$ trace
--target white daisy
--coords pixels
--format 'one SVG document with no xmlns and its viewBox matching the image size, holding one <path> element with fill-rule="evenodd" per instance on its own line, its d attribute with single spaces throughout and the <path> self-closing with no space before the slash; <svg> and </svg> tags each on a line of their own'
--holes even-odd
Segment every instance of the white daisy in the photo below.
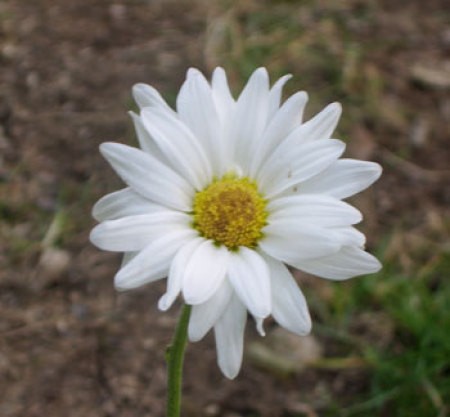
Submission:
<svg viewBox="0 0 450 417">
<path fill-rule="evenodd" d="M 172 110 L 154 88 L 143 84 L 134 85 L 133 93 L 141 114 L 131 113 L 141 149 L 115 143 L 103 143 L 99 150 L 128 187 L 101 198 L 93 208 L 93 215 L 100 223 L 91 233 L 91 241 L 101 249 L 125 253 L 122 267 L 115 277 L 115 286 L 124 291 L 167 277 L 167 291 L 159 301 L 159 308 L 167 311 L 179 294 L 192 309 L 188 332 L 191 341 L 199 341 L 213 327 L 215 335 L 219 367 L 228 378 L 235 378 L 242 364 L 243 336 L 248 310 L 256 320 L 259 332 L 263 334 L 262 321 L 270 315 L 283 327 L 302 336 L 311 331 L 311 321 L 305 299 L 286 265 L 332 280 L 340 280 L 380 270 L 380 262 L 364 250 L 365 236 L 352 226 L 363 219 L 359 211 L 342 200 L 366 188 L 380 176 L 381 168 L 377 163 L 340 158 L 345 148 L 344 142 L 331 138 L 341 113 L 341 105 L 333 103 L 307 122 L 301 121 L 308 94 L 299 91 L 281 104 L 282 89 L 289 76 L 282 77 L 270 88 L 267 71 L 262 67 L 254 72 L 237 100 L 231 95 L 224 70 L 217 67 L 210 83 L 196 69 L 190 69 L 177 97 L 176 111 Z"/>
</svg>

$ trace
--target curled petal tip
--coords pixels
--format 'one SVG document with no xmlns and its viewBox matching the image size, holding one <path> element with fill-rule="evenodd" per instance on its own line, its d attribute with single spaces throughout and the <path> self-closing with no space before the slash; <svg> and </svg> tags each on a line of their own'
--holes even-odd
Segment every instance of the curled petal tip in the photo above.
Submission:
<svg viewBox="0 0 450 417">
<path fill-rule="evenodd" d="M 162 311 L 166 311 L 170 308 L 171 304 L 172 304 L 168 298 L 167 294 L 165 294 L 159 299 L 158 304 L 158 308 Z"/>
<path fill-rule="evenodd" d="M 263 326 L 263 319 L 256 318 L 256 327 L 259 334 L 264 337 L 266 334 L 265 330 Z"/>
</svg>

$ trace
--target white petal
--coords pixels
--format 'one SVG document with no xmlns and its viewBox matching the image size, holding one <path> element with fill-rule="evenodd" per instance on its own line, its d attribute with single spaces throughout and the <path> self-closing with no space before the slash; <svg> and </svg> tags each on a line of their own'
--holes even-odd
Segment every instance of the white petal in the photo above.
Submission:
<svg viewBox="0 0 450 417">
<path fill-rule="evenodd" d="M 113 220 L 107 220 L 98 225 L 91 231 L 90 238 L 92 243 L 103 250 L 125 252 L 141 250 L 153 240 L 173 229 L 179 230 L 190 229 L 189 224 L 191 220 L 189 215 L 182 213 L 166 209 L 163 211 L 155 212 L 151 214 L 144 214 L 125 217 Z"/>
<path fill-rule="evenodd" d="M 195 231 L 188 229 L 172 230 L 155 240 L 147 246 L 118 272 L 115 277 L 115 287 L 119 290 L 125 290 L 135 288 L 164 277 L 167 276 L 170 264 L 175 254 L 182 245 L 195 238 L 196 234 Z"/>
<path fill-rule="evenodd" d="M 247 315 L 245 307 L 237 297 L 233 296 L 226 310 L 214 327 L 217 353 L 218 357 L 218 364 L 222 372 L 227 378 L 232 379 L 236 377 L 241 367 L 243 354 L 243 345 L 244 333 Z"/>
<path fill-rule="evenodd" d="M 92 210 L 92 215 L 97 221 L 112 220 L 124 217 L 142 214 L 150 214 L 154 212 L 158 212 L 165 209 L 165 208 L 146 199 L 129 188 L 126 188 L 121 190 L 108 194 L 101 198 L 94 206 Z"/>
<path fill-rule="evenodd" d="M 272 314 L 276 321 L 283 327 L 290 331 L 300 335 L 305 335 L 309 333 L 311 329 L 311 320 L 306 301 L 304 296 L 288 269 L 282 263 L 268 257 L 265 257 L 270 269 L 272 289 L 272 302 L 273 300 Z"/>
<path fill-rule="evenodd" d="M 133 97 L 136 102 L 141 109 L 145 107 L 169 107 L 158 91 L 153 87 L 142 83 L 138 83 L 133 86 L 132 91 Z"/>
<path fill-rule="evenodd" d="M 285 83 L 293 76 L 289 74 L 284 76 L 277 80 L 271 89 L 269 95 L 269 110 L 268 114 L 270 119 L 274 115 L 280 106 L 282 93 L 282 90 L 285 84 Z"/>
<path fill-rule="evenodd" d="M 212 77 L 212 94 L 219 117 L 224 122 L 228 117 L 231 113 L 234 106 L 235 102 L 230 91 L 228 83 L 226 74 L 223 68 L 219 67 L 214 70 Z"/>
<path fill-rule="evenodd" d="M 273 200 L 268 203 L 267 209 L 270 214 L 269 219 L 269 223 L 279 220 L 288 219 L 286 220 L 298 221 L 312 225 L 316 224 L 322 227 L 335 226 L 345 226 L 358 223 L 362 220 L 362 216 L 360 212 L 351 205 L 331 197 L 320 195 L 308 195 L 294 195 L 282 197 Z"/>
<path fill-rule="evenodd" d="M 101 152 L 117 173 L 133 190 L 156 203 L 164 205 L 180 210 L 189 211 L 194 193 L 192 186 L 184 179 L 167 166 L 152 156 L 138 149 L 128 146 L 116 143 L 103 143 L 100 147 Z"/>
<path fill-rule="evenodd" d="M 219 117 L 213 97 L 210 85 L 204 77 L 198 70 L 190 69 L 185 82 L 181 88 L 177 98 L 177 110 L 181 119 L 190 129 L 198 139 L 202 145 L 211 162 L 215 175 L 221 175 L 225 169 L 224 162 L 229 161 L 229 154 L 227 144 L 224 139 Z"/>
<path fill-rule="evenodd" d="M 276 221 L 267 226 L 263 229 L 264 237 L 258 244 L 265 252 L 274 258 L 291 265 L 298 260 L 311 259 L 336 253 L 342 247 L 341 242 L 340 235 L 333 232 L 333 229 L 327 229 L 301 222 L 283 221 Z"/>
<path fill-rule="evenodd" d="M 321 173 L 302 183 L 298 188 L 298 192 L 302 193 L 321 194 L 323 193 L 341 199 L 349 197 L 367 188 L 381 176 L 382 168 L 377 163 L 350 159 L 340 159 L 332 164 L 331 166 Z"/>
<path fill-rule="evenodd" d="M 173 261 L 171 264 L 168 276 L 167 289 L 166 293 L 159 299 L 158 308 L 164 311 L 170 308 L 181 290 L 185 269 L 192 255 L 201 243 L 202 243 L 206 240 L 201 237 L 197 237 L 181 247 L 174 257 Z"/>
<path fill-rule="evenodd" d="M 310 260 L 303 260 L 290 265 L 309 273 L 325 278 L 336 280 L 344 280 L 355 276 L 378 272 L 381 268 L 380 262 L 372 255 L 356 247 L 343 247 L 339 252 L 326 257 Z"/>
<path fill-rule="evenodd" d="M 167 160 L 165 156 L 161 152 L 157 146 L 154 140 L 151 136 L 149 132 L 145 129 L 140 116 L 135 113 L 130 111 L 129 113 L 131 117 L 135 127 L 136 133 L 140 148 L 145 152 L 162 161 L 167 165 L 169 165 Z"/>
<path fill-rule="evenodd" d="M 227 248 L 223 246 L 218 247 L 210 240 L 205 240 L 202 244 L 197 247 L 188 262 L 185 268 L 182 286 L 183 290 L 183 294 L 186 304 L 195 305 L 203 303 L 211 297 L 215 293 L 222 283 L 228 268 L 229 258 L 229 252 Z"/>
<path fill-rule="evenodd" d="M 304 124 L 299 129 L 298 136 L 306 141 L 311 140 L 321 140 L 330 138 L 336 127 L 343 109 L 339 103 L 331 103 L 315 116 Z"/>
<path fill-rule="evenodd" d="M 251 313 L 256 317 L 261 318 L 267 317 L 271 311 L 271 303 L 270 280 L 269 271 L 266 263 L 262 257 L 255 251 L 245 247 L 240 247 L 238 251 L 231 253 L 228 276 L 231 283 L 238 296 Z"/>
<path fill-rule="evenodd" d="M 365 235 L 353 227 L 338 227 L 332 229 L 334 233 L 338 233 L 340 237 L 341 243 L 344 246 L 354 246 L 363 248 L 365 244 L 366 240 Z"/>
<path fill-rule="evenodd" d="M 251 160 L 250 175 L 255 176 L 261 165 L 270 155 L 279 143 L 297 126 L 301 123 L 303 111 L 308 97 L 305 92 L 298 92 L 292 96 L 283 104 L 281 108 L 277 110 L 259 141 Z"/>
<path fill-rule="evenodd" d="M 152 109 L 147 108 L 142 110 L 141 115 L 142 121 L 145 128 L 150 133 L 161 152 L 164 154 L 167 160 L 171 161 L 171 166 L 192 184 L 198 190 L 202 188 L 212 177 L 211 167 L 204 150 L 197 139 L 181 121 L 173 113 L 161 108 Z"/>
<path fill-rule="evenodd" d="M 249 163 L 268 122 L 269 88 L 269 80 L 267 72 L 264 68 L 259 68 L 253 73 L 238 99 L 235 109 L 233 124 L 230 134 L 230 139 L 234 146 L 235 157 L 238 165 L 248 171 Z"/>
<path fill-rule="evenodd" d="M 295 145 L 286 141 L 281 144 L 263 166 L 261 172 L 257 181 L 266 197 L 270 198 L 293 186 L 298 184 L 318 174 L 327 168 L 341 156 L 345 149 L 345 145 L 342 141 L 331 139 L 302 143 Z"/>
<path fill-rule="evenodd" d="M 188 330 L 189 340 L 194 342 L 202 339 L 211 328 L 212 328 L 222 315 L 225 309 L 229 303 L 233 292 L 231 287 L 227 280 L 224 280 L 218 290 L 205 302 L 201 304 L 193 306 L 192 309 Z"/>
</svg>

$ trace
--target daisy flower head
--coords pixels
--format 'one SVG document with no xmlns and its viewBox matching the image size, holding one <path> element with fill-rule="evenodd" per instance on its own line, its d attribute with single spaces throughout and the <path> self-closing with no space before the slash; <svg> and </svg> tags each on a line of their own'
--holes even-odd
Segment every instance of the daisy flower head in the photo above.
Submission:
<svg viewBox="0 0 450 417">
<path fill-rule="evenodd" d="M 227 377 L 234 378 L 241 367 L 244 331 L 248 312 L 254 317 L 259 332 L 264 335 L 263 320 L 270 315 L 283 327 L 300 335 L 308 334 L 312 326 L 305 298 L 286 265 L 330 280 L 341 280 L 378 271 L 380 267 L 378 260 L 364 250 L 365 236 L 353 226 L 363 219 L 358 210 L 342 200 L 368 187 L 381 175 L 381 168 L 377 163 L 341 158 L 346 144 L 331 137 L 341 113 L 341 106 L 337 103 L 330 104 L 316 116 L 305 122 L 302 117 L 307 98 L 306 92 L 298 92 L 281 103 L 282 88 L 290 76 L 283 76 L 271 87 L 266 69 L 260 68 L 253 73 L 237 99 L 232 98 L 224 69 L 216 67 L 210 83 L 198 70 L 190 69 L 177 97 L 174 111 L 153 87 L 141 83 L 134 86 L 133 95 L 140 109 L 139 114 L 131 112 L 141 149 L 115 143 L 103 143 L 100 148 L 102 154 L 125 183 L 126 188 L 103 197 L 93 207 L 93 216 L 101 223 L 92 230 L 90 240 L 103 250 L 124 252 L 123 264 L 115 277 L 115 286 L 122 290 L 131 289 L 167 277 L 167 291 L 159 301 L 159 308 L 166 311 L 180 294 L 185 303 L 192 306 L 188 334 L 191 341 L 201 340 L 209 330 L 214 329 L 219 367 Z"/>
</svg>

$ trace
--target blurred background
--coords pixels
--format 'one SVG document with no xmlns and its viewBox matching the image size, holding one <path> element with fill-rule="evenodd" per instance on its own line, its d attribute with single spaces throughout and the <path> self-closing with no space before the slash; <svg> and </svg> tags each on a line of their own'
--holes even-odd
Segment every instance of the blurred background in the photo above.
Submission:
<svg viewBox="0 0 450 417">
<path fill-rule="evenodd" d="M 397 416 L 440 417 L 450 416 L 450 242 L 449 237 L 450 163 L 449 129 L 450 111 L 450 12 L 446 0 L 340 0 L 243 0 L 237 1 L 177 0 L 68 0 L 0 0 L 0 416 L 162 417 L 164 413 L 165 379 L 164 350 L 170 340 L 180 305 L 163 314 L 155 306 L 164 289 L 164 283 L 150 285 L 133 292 L 116 294 L 112 280 L 120 262 L 116 254 L 97 251 L 87 239 L 94 222 L 89 213 L 96 199 L 121 187 L 121 183 L 99 154 L 98 145 L 105 140 L 136 144 L 127 111 L 134 108 L 129 91 L 137 81 L 154 85 L 172 105 L 187 68 L 194 65 L 209 75 L 217 64 L 226 68 L 234 93 L 238 92 L 254 68 L 266 65 L 273 80 L 287 72 L 295 75 L 285 88 L 285 96 L 301 89 L 309 92 L 308 118 L 333 100 L 342 102 L 344 111 L 336 136 L 348 142 L 346 156 L 377 161 L 385 168 L 380 182 L 351 201 L 366 215 L 360 228 L 368 235 L 368 248 L 382 260 L 385 268 L 378 274 L 335 284 L 297 272 L 298 280 L 307 297 L 315 325 L 311 336 L 300 338 L 284 333 L 268 319 L 266 339 L 257 336 L 251 322 L 247 327 L 245 361 L 238 379 L 228 382 L 217 369 L 213 338 L 189 345 L 185 365 L 184 416 L 237 417 Z"/>
</svg>

